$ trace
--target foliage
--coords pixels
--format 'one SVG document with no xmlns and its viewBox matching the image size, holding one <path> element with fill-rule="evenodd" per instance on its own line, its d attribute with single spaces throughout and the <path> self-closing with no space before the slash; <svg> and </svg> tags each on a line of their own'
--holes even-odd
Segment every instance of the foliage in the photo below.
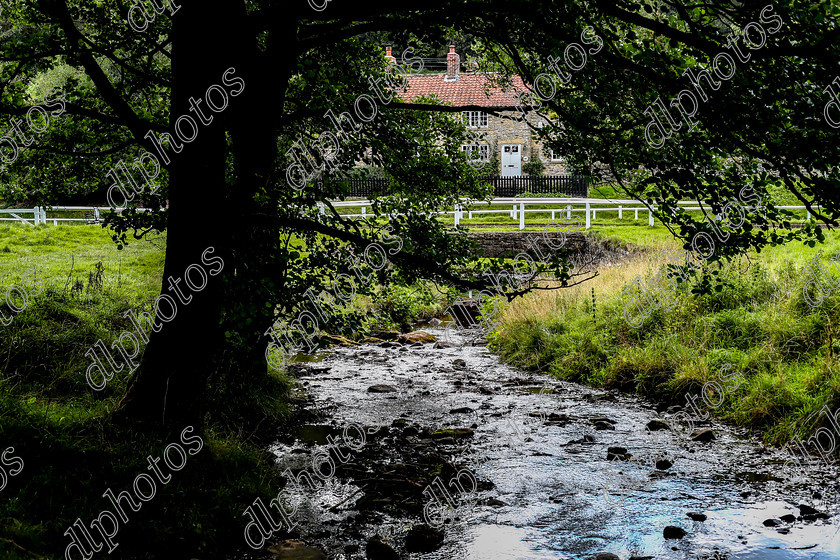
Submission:
<svg viewBox="0 0 840 560">
<path fill-rule="evenodd" d="M 544 175 L 545 165 L 540 157 L 535 157 L 530 160 L 522 165 L 522 170 L 530 176 L 536 177 L 540 177 Z"/>
<path fill-rule="evenodd" d="M 745 382 L 713 413 L 723 419 L 754 429 L 769 443 L 782 444 L 795 435 L 806 435 L 800 421 L 824 405 L 834 409 L 840 400 L 840 362 L 838 358 L 837 326 L 840 319 L 840 294 L 833 290 L 818 309 L 804 302 L 803 286 L 810 276 L 802 271 L 816 252 L 806 247 L 766 252 L 721 271 L 722 290 L 692 294 L 700 277 L 679 285 L 672 306 L 656 308 L 637 330 L 627 324 L 624 312 L 630 300 L 621 292 L 638 272 L 643 285 L 650 286 L 654 273 L 664 264 L 653 256 L 653 268 L 647 269 L 644 255 L 602 275 L 592 285 L 598 294 L 597 321 L 593 323 L 590 286 L 559 296 L 535 293 L 507 306 L 496 331 L 490 337 L 493 347 L 512 365 L 548 372 L 566 379 L 639 392 L 666 403 L 685 405 L 685 394 L 696 394 L 707 380 L 714 380 L 720 367 L 727 363 L 743 374 Z M 831 233 L 828 240 L 836 251 L 840 236 Z"/>
</svg>

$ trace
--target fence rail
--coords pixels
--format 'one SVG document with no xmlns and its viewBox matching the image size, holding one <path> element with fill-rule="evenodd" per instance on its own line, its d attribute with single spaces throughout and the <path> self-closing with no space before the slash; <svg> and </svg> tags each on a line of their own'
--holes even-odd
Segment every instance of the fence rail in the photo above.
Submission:
<svg viewBox="0 0 840 560">
<path fill-rule="evenodd" d="M 489 176 L 485 178 L 493 187 L 495 197 L 511 197 L 526 193 L 537 194 L 551 194 L 564 195 L 572 197 L 588 197 L 588 178 L 581 176 L 559 175 L 557 176 L 531 177 L 513 177 Z M 338 180 L 321 178 L 314 181 L 315 186 L 323 192 L 339 194 L 350 197 L 367 197 L 387 194 L 389 189 L 389 181 L 383 178 L 365 179 L 344 179 Z"/>
<path fill-rule="evenodd" d="M 653 211 L 646 204 L 635 200 L 598 199 L 579 197 L 525 198 L 497 197 L 488 202 L 463 199 L 451 210 L 436 212 L 440 216 L 453 216 L 454 226 L 460 226 L 463 219 L 472 219 L 473 215 L 494 214 L 507 214 L 512 220 L 518 220 L 518 229 L 523 230 L 526 226 L 526 215 L 550 215 L 552 221 L 558 218 L 567 220 L 573 218 L 573 214 L 581 215 L 585 229 L 590 229 L 599 212 L 610 212 L 617 213 L 618 220 L 623 221 L 626 215 L 632 214 L 634 222 L 639 222 L 639 212 L 650 227 L 654 225 Z M 10 221 L 33 225 L 63 222 L 84 222 L 90 224 L 102 223 L 104 213 L 113 211 L 120 212 L 125 208 L 52 206 L 49 211 L 53 216 L 47 216 L 47 209 L 43 207 L 28 209 L 0 209 L 0 221 Z M 362 199 L 330 202 L 339 213 L 342 209 L 359 208 L 361 213 L 339 214 L 345 219 L 374 218 L 371 201 Z M 677 203 L 683 210 L 698 211 L 704 208 L 696 201 L 681 201 Z M 804 210 L 804 218 L 809 221 L 812 213 L 804 206 L 776 206 L 781 210 Z M 58 212 L 86 213 L 87 217 L 57 217 Z M 321 215 L 327 214 L 325 204 L 318 202 L 316 211 Z M 706 211 L 710 205 L 704 204 Z M 148 211 L 144 207 L 138 211 Z M 823 207 L 814 205 L 817 210 Z"/>
</svg>

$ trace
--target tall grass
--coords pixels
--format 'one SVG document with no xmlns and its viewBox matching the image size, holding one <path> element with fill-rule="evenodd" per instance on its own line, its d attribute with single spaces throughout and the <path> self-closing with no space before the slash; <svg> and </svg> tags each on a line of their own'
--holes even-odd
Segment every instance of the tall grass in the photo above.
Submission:
<svg viewBox="0 0 840 560">
<path fill-rule="evenodd" d="M 490 340 L 493 346 L 507 362 L 575 381 L 639 392 L 664 402 L 685 405 L 687 395 L 698 394 L 706 382 L 716 380 L 721 367 L 728 363 L 743 376 L 743 383 L 731 393 L 726 391 L 722 405 L 713 412 L 721 418 L 758 431 L 767 443 L 781 444 L 801 430 L 797 422 L 826 404 L 832 410 L 840 406 L 840 332 L 840 290 L 830 293 L 817 309 L 804 301 L 805 267 L 821 248 L 824 265 L 840 247 L 840 235 L 831 233 L 824 247 L 812 249 L 804 246 L 777 247 L 728 264 L 719 270 L 724 283 L 721 290 L 701 295 L 690 293 L 697 280 L 680 283 L 670 309 L 663 306 L 653 311 L 639 328 L 630 327 L 623 314 L 630 299 L 621 291 L 636 279 L 649 286 L 654 274 L 665 265 L 661 250 L 680 250 L 676 243 L 663 237 L 640 256 L 616 266 L 604 267 L 593 281 L 572 288 L 532 293 L 507 305 Z M 597 301 L 593 320 L 592 289 Z M 719 267 L 713 265 L 704 269 L 709 274 Z"/>
</svg>

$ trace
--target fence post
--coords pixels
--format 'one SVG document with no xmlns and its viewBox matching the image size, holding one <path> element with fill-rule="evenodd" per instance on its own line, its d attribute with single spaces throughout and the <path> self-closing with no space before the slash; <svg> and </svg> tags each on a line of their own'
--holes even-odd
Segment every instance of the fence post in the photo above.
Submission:
<svg viewBox="0 0 840 560">
<path fill-rule="evenodd" d="M 653 226 L 654 224 L 654 220 L 652 212 L 655 207 L 653 204 L 649 210 L 649 217 L 648 224 L 649 226 Z"/>
<path fill-rule="evenodd" d="M 806 221 L 809 221 L 811 219 L 811 215 L 809 210 L 806 207 Z"/>
<path fill-rule="evenodd" d="M 514 204 L 512 209 L 511 216 L 512 219 L 516 219 L 517 215 L 517 209 L 515 204 Z"/>
<path fill-rule="evenodd" d="M 34 224 L 38 226 L 40 219 L 40 214 L 39 207 L 35 206 L 33 210 L 34 220 Z"/>
<path fill-rule="evenodd" d="M 94 218 L 96 223 L 99 223 L 100 219 L 100 216 L 98 207 L 95 207 L 94 210 Z"/>
<path fill-rule="evenodd" d="M 567 205 L 567 219 L 571 219 L 572 208 L 571 205 Z"/>
<path fill-rule="evenodd" d="M 622 218 L 622 207 L 620 204 L 618 207 L 618 219 L 621 220 Z"/>
<path fill-rule="evenodd" d="M 362 216 L 365 216 L 366 214 L 366 206 L 362 206 L 361 208 L 361 212 Z"/>
<path fill-rule="evenodd" d="M 519 215 L 520 221 L 519 228 L 520 230 L 524 230 L 525 226 L 525 204 L 523 201 L 520 205 Z"/>
<path fill-rule="evenodd" d="M 586 201 L 585 210 L 585 216 L 586 214 L 585 223 L 585 229 L 588 229 L 587 230 L 591 228 L 590 213 L 590 203 Z"/>
<path fill-rule="evenodd" d="M 454 209 L 454 224 L 456 228 L 459 225 L 460 219 L 458 205 L 456 202 Z"/>
<path fill-rule="evenodd" d="M 42 223 L 46 224 L 47 219 L 46 216 L 46 211 L 44 207 L 40 207 L 41 213 L 41 217 Z"/>
<path fill-rule="evenodd" d="M 551 218 L 553 222 L 555 219 L 555 210 L 552 209 L 551 212 Z"/>
</svg>

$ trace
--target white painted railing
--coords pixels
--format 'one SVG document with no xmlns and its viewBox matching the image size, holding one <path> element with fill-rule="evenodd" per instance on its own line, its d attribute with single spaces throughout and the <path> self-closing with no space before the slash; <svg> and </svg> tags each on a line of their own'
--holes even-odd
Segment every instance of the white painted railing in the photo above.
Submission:
<svg viewBox="0 0 840 560">
<path fill-rule="evenodd" d="M 72 218 L 60 217 L 55 215 L 48 217 L 47 210 L 43 207 L 36 207 L 29 209 L 0 209 L 0 216 L 8 215 L 12 217 L 0 217 L 0 221 L 5 221 L 20 222 L 29 225 L 33 225 L 46 224 L 50 222 L 56 225 L 60 222 L 83 222 L 93 224 L 97 224 L 103 222 L 102 213 L 112 211 L 121 212 L 126 208 L 96 207 L 68 206 L 54 206 L 50 208 L 49 212 L 64 211 L 79 212 L 84 211 L 93 213 L 92 217 L 86 218 Z M 141 211 L 146 211 L 147 209 L 141 208 L 137 209 Z M 25 218 L 31 215 L 31 219 Z"/>
<path fill-rule="evenodd" d="M 633 211 L 633 222 L 639 221 L 639 211 L 647 212 L 647 225 L 654 226 L 654 218 L 652 210 L 656 211 L 656 204 L 651 208 L 646 204 L 636 200 L 614 199 L 570 198 L 496 198 L 488 202 L 482 201 L 461 200 L 452 211 L 438 212 L 439 215 L 453 215 L 455 226 L 459 225 L 466 215 L 467 219 L 472 219 L 473 215 L 488 214 L 507 214 L 513 219 L 519 219 L 519 229 L 524 231 L 526 214 L 550 214 L 552 220 L 557 219 L 557 215 L 567 220 L 571 219 L 573 213 L 582 214 L 585 229 L 590 229 L 599 212 L 618 212 L 618 219 L 623 220 L 624 211 Z M 362 214 L 342 214 L 343 218 L 369 217 L 375 215 L 365 211 L 371 204 L 369 200 L 332 202 L 332 206 L 338 208 L 362 207 Z M 710 206 L 704 203 L 702 207 L 697 201 L 679 201 L 677 205 L 686 210 L 709 210 Z M 805 210 L 806 220 L 812 216 L 805 206 L 777 206 L 778 209 Z M 506 208 L 482 210 L 470 208 L 478 205 L 503 206 Z M 525 207 L 531 205 L 531 210 Z M 532 208 L 538 205 L 542 208 Z M 818 210 L 822 206 L 815 206 Z"/>
<path fill-rule="evenodd" d="M 496 198 L 488 202 L 464 199 L 454 206 L 453 211 L 436 212 L 440 215 L 453 215 L 455 226 L 459 225 L 466 215 L 467 219 L 472 219 L 474 215 L 489 214 L 506 214 L 516 221 L 517 217 L 520 231 L 525 229 L 525 219 L 527 214 L 550 214 L 552 221 L 559 217 L 567 220 L 571 219 L 573 214 L 582 214 L 585 229 L 590 229 L 599 212 L 618 212 L 618 219 L 623 221 L 624 211 L 633 211 L 633 222 L 639 222 L 639 212 L 647 212 L 647 225 L 654 226 L 653 212 L 646 204 L 635 200 L 624 200 L 581 198 Z M 88 218 L 66 218 L 55 216 L 47 217 L 47 211 L 43 206 L 30 209 L 8 209 L 0 210 L 0 221 L 20 222 L 30 225 L 64 222 L 84 222 L 92 224 L 102 223 L 102 213 L 112 211 L 121 212 L 125 208 L 67 206 L 52 206 L 48 212 L 72 211 L 76 212 L 85 211 L 94 213 Z M 333 208 L 361 208 L 361 214 L 339 214 L 344 218 L 368 218 L 377 215 L 367 210 L 372 206 L 371 201 L 365 200 L 331 202 Z M 709 204 L 704 204 L 702 209 L 697 201 L 681 201 L 677 204 L 685 210 L 694 210 L 709 209 Z M 778 209 L 797 210 L 805 210 L 806 221 L 812 216 L 805 206 L 777 206 Z M 326 206 L 318 202 L 318 213 L 324 216 Z M 471 209 L 476 205 L 489 205 L 491 209 Z M 148 211 L 144 208 L 137 208 L 141 211 Z M 542 208 L 533 208 L 538 205 Z"/>
</svg>

